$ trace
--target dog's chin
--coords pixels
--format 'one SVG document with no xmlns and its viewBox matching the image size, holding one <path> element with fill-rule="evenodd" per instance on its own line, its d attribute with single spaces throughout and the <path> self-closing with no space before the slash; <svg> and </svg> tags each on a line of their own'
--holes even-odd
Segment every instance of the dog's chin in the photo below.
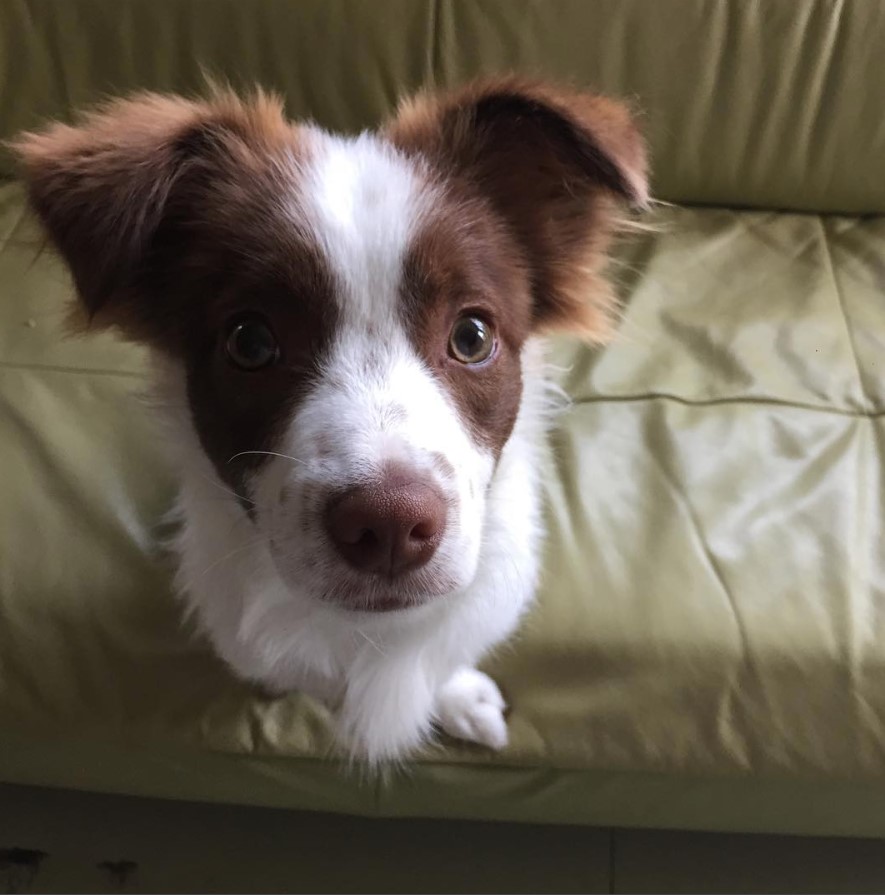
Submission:
<svg viewBox="0 0 885 895">
<path fill-rule="evenodd" d="M 292 593 L 302 595 L 313 602 L 355 613 L 392 613 L 413 611 L 449 596 L 467 587 L 475 575 L 475 570 L 460 568 L 454 570 L 436 567 L 423 568 L 392 578 L 381 575 L 358 572 L 346 566 L 329 565 L 321 574 L 316 567 L 305 574 L 299 563 L 281 562 L 274 557 L 278 572 L 283 582 Z"/>
</svg>

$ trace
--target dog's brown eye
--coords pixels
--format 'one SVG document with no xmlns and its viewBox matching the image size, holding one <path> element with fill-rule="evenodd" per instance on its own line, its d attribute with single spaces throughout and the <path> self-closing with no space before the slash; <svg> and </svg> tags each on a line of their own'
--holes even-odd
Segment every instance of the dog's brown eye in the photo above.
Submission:
<svg viewBox="0 0 885 895">
<path fill-rule="evenodd" d="M 484 321 L 478 317 L 468 316 L 459 319 L 455 324 L 452 330 L 449 341 L 449 350 L 453 358 L 464 364 L 476 364 L 481 363 L 490 357 L 495 347 L 495 341 L 491 327 Z"/>
<path fill-rule="evenodd" d="M 276 363 L 279 358 L 279 348 L 275 338 L 269 327 L 261 320 L 257 318 L 240 319 L 229 331 L 225 347 L 228 358 L 238 367 L 247 371 L 256 371 Z"/>
</svg>

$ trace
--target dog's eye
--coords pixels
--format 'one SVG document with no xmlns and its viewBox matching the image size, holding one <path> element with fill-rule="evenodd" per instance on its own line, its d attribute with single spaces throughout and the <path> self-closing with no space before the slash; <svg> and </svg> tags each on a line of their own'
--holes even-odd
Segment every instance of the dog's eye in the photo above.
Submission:
<svg viewBox="0 0 885 895">
<path fill-rule="evenodd" d="M 255 371 L 276 363 L 279 358 L 279 348 L 275 338 L 269 327 L 261 320 L 257 318 L 240 319 L 231 327 L 225 344 L 226 354 L 233 364 L 246 371 Z"/>
<path fill-rule="evenodd" d="M 495 347 L 495 341 L 491 327 L 480 318 L 472 316 L 459 318 L 452 329 L 449 341 L 449 349 L 451 356 L 463 364 L 478 364 L 488 359 L 491 355 Z"/>
</svg>

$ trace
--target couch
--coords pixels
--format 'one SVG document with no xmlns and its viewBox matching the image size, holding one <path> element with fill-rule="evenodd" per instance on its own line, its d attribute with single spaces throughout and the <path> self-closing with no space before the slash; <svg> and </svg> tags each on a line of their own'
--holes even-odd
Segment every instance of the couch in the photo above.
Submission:
<svg viewBox="0 0 885 895">
<path fill-rule="evenodd" d="M 66 339 L 62 325 L 71 286 L 59 261 L 43 251 L 8 154 L 0 159 L 0 702 L 0 781 L 11 784 L 361 815 L 848 836 L 885 836 L 885 118 L 885 10 L 873 2 L 708 0 L 185 0 L 5 0 L 0 13 L 0 137 L 132 88 L 199 91 L 205 70 L 242 86 L 256 81 L 284 93 L 289 114 L 350 132 L 372 125 L 418 85 L 451 85 L 477 73 L 511 69 L 569 80 L 629 99 L 641 110 L 660 205 L 619 249 L 612 272 L 626 306 L 618 339 L 602 350 L 559 339 L 553 354 L 573 407 L 557 424 L 545 486 L 549 532 L 542 592 L 517 638 L 487 662 L 512 704 L 510 747 L 500 755 L 446 740 L 426 750 L 403 773 L 368 782 L 329 759 L 329 722 L 324 709 L 296 694 L 274 701 L 235 680 L 187 628 L 170 586 L 171 561 L 161 548 L 174 481 L 139 395 L 145 371 L 143 354 L 107 335 Z"/>
</svg>

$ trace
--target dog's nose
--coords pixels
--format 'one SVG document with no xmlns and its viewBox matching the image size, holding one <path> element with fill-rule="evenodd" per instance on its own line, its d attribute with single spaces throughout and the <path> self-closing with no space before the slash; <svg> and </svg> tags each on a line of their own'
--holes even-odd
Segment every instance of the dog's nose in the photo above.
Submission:
<svg viewBox="0 0 885 895">
<path fill-rule="evenodd" d="M 438 489 L 418 475 L 396 473 L 375 484 L 356 487 L 334 497 L 328 506 L 326 521 L 329 534 L 337 549 L 349 564 L 362 571 L 393 576 L 418 568 L 428 562 L 436 550 L 445 529 L 447 510 L 446 501 Z"/>
</svg>

